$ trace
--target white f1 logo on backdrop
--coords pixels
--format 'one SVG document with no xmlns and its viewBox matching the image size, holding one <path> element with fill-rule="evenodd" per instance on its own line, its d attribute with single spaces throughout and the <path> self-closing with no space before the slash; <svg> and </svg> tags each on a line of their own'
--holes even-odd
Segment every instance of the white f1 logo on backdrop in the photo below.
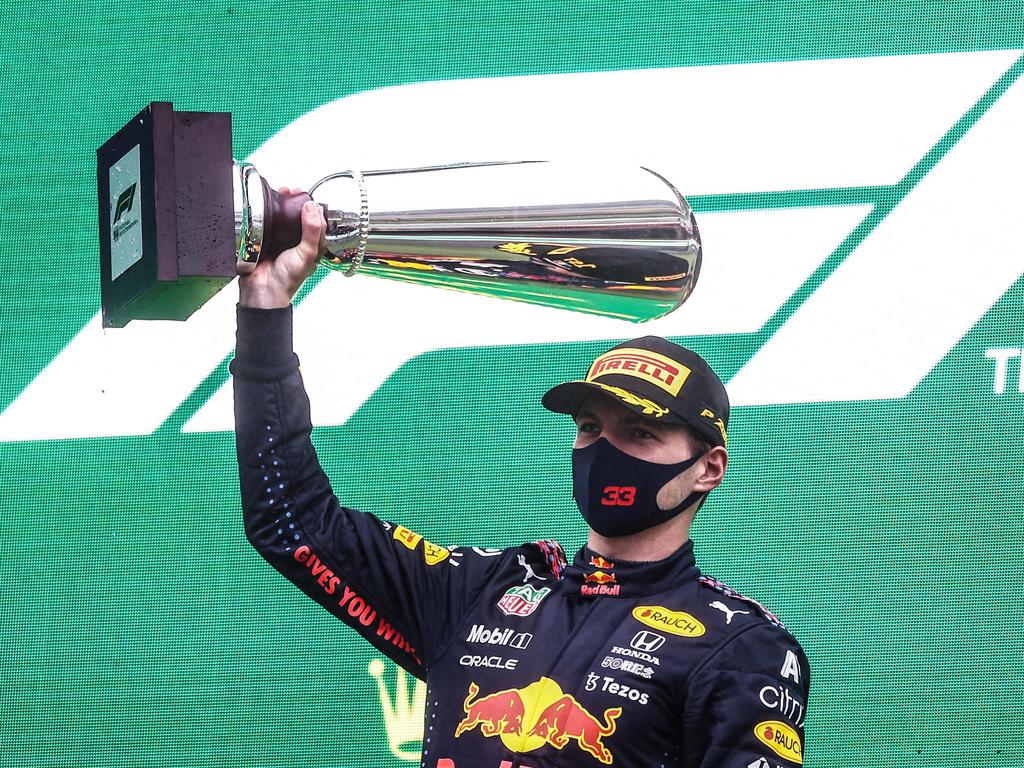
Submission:
<svg viewBox="0 0 1024 768">
<path fill-rule="evenodd" d="M 468 160 L 569 158 L 642 164 L 667 176 L 686 195 L 859 188 L 897 184 L 1020 56 L 1019 50 L 431 82 L 383 89 L 346 97 L 310 112 L 286 127 L 249 158 L 274 183 L 307 186 L 326 173 L 349 168 L 405 167 Z M 1020 276 L 1024 221 L 1019 180 L 1024 174 L 1018 127 L 1024 123 L 1024 84 L 1017 80 L 728 382 L 733 405 L 899 398 L 908 394 Z M 357 283 L 329 275 L 297 309 L 297 347 L 319 425 L 341 424 L 405 361 L 430 349 L 624 338 L 635 330 L 623 322 L 357 276 Z M 231 351 L 235 291 L 229 287 L 184 323 L 138 323 L 103 333 L 97 315 L 0 416 L 0 441 L 148 434 L 164 423 Z M 643 333 L 680 336 L 755 333 L 873 209 L 869 203 L 698 214 L 706 256 L 698 289 L 683 310 L 643 326 Z M 231 430 L 230 386 L 224 385 L 185 422 L 184 431 Z M 581 132 L 572 116 L 589 114 L 610 93 L 627 93 L 643 114 L 608 112 Z M 372 331 L 336 339 L 316 335 L 339 316 L 362 319 Z M 550 115 L 542 130 L 524 130 L 508 106 L 525 103 L 533 114 Z M 409 124 L 416 113 L 436 116 Z M 684 91 L 688 99 L 663 98 Z"/>
</svg>

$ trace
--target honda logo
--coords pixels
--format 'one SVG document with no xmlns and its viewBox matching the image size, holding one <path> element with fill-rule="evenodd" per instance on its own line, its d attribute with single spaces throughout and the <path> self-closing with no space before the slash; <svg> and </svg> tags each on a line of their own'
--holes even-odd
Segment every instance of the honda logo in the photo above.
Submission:
<svg viewBox="0 0 1024 768">
<path fill-rule="evenodd" d="M 639 631 L 632 639 L 630 643 L 632 648 L 648 653 L 655 652 L 665 641 L 665 637 L 656 633 L 645 631 Z"/>
</svg>

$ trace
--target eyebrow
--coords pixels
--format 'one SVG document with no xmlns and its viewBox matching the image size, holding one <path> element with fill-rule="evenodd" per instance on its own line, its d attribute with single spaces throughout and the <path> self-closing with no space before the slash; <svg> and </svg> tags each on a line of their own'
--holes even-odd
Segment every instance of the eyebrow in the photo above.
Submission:
<svg viewBox="0 0 1024 768">
<path fill-rule="evenodd" d="M 625 423 L 629 425 L 639 425 L 657 432 L 664 432 L 667 425 L 655 423 L 636 414 L 630 413 L 624 419 Z M 600 418 L 586 407 L 582 407 L 577 413 L 575 417 L 576 420 L 587 418 L 597 420 Z"/>
</svg>

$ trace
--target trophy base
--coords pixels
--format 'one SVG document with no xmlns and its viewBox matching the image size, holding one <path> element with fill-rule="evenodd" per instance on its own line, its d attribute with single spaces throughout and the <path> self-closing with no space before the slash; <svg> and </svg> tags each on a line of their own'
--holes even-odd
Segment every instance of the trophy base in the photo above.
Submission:
<svg viewBox="0 0 1024 768">
<path fill-rule="evenodd" d="M 188 317 L 235 276 L 236 259 L 232 175 L 231 121 L 229 113 L 175 112 L 169 102 L 154 102 L 144 109 L 97 150 L 102 313 L 104 327 L 123 327 L 132 319 L 181 320 Z"/>
<path fill-rule="evenodd" d="M 174 282 L 155 281 L 132 299 L 116 313 L 103 315 L 103 327 L 123 328 L 130 320 L 185 320 L 230 282 L 233 277 L 219 278 L 193 276 L 180 278 Z"/>
</svg>

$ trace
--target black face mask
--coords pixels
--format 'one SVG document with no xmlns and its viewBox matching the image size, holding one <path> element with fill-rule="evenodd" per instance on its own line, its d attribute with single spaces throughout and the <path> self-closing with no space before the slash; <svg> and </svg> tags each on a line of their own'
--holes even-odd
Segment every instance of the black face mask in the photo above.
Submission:
<svg viewBox="0 0 1024 768">
<path fill-rule="evenodd" d="M 614 537 L 631 535 L 668 521 L 703 496 L 704 492 L 692 492 L 675 507 L 665 510 L 659 508 L 656 501 L 657 494 L 666 484 L 699 460 L 699 455 L 675 464 L 658 464 L 633 457 L 619 450 L 603 437 L 588 446 L 573 450 L 573 477 L 574 497 L 583 517 L 594 531 L 603 536 Z"/>
</svg>

